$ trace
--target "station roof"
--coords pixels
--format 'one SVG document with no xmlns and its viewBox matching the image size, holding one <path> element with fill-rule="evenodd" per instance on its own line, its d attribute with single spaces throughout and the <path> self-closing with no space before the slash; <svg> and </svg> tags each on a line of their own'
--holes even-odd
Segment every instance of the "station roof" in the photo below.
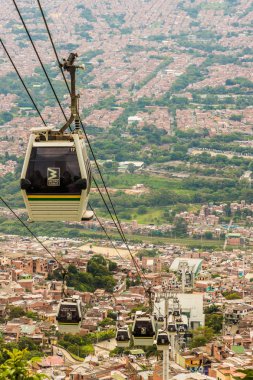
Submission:
<svg viewBox="0 0 253 380">
<path fill-rule="evenodd" d="M 191 270 L 193 270 L 193 271 L 195 275 L 199 273 L 200 272 L 203 260 L 202 259 L 192 258 L 183 258 L 179 257 L 181 258 L 176 258 L 172 263 L 170 267 L 170 270 L 174 272 L 178 272 L 176 271 L 180 270 L 180 263 L 186 262 Z"/>
</svg>

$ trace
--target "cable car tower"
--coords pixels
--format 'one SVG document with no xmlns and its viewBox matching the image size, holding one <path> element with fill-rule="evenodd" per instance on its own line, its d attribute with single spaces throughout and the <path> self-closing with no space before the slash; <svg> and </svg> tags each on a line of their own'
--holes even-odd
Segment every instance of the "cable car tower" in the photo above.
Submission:
<svg viewBox="0 0 253 380">
<path fill-rule="evenodd" d="M 93 212 L 87 210 L 88 200 L 91 184 L 91 168 L 84 140 L 84 136 L 80 129 L 79 102 L 79 95 L 76 94 L 76 85 L 75 78 L 76 70 L 83 67 L 74 65 L 76 54 L 71 53 L 66 61 L 65 59 L 61 65 L 62 69 L 70 73 L 71 81 L 71 115 L 64 125 L 59 130 L 49 126 L 38 128 L 32 128 L 21 174 L 21 190 L 26 208 L 29 216 L 29 221 L 81 221 L 90 220 L 93 216 Z M 74 130 L 71 129 L 71 125 L 74 121 Z M 70 132 L 66 132 L 69 127 Z"/>
</svg>

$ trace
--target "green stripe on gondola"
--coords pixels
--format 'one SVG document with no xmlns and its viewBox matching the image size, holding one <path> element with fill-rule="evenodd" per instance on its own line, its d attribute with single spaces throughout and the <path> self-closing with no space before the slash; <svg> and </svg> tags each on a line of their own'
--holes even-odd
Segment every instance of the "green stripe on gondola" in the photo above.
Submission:
<svg viewBox="0 0 253 380">
<path fill-rule="evenodd" d="M 66 323 L 58 322 L 58 325 L 73 325 L 78 326 L 80 322 L 78 323 Z"/>
<path fill-rule="evenodd" d="M 132 336 L 136 339 L 154 339 L 154 336 L 156 335 L 149 337 L 145 337 L 141 336 L 141 337 L 139 336 L 135 337 L 137 336 Z"/>
<path fill-rule="evenodd" d="M 74 202 L 72 201 L 79 202 L 80 200 L 80 198 L 32 198 L 28 197 L 28 200 L 32 202 L 43 201 L 69 201 Z"/>
</svg>

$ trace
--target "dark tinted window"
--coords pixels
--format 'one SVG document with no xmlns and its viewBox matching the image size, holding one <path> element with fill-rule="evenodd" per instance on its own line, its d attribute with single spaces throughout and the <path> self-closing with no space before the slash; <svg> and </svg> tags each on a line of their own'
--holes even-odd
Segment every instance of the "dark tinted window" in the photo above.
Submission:
<svg viewBox="0 0 253 380">
<path fill-rule="evenodd" d="M 147 321 L 136 321 L 135 328 L 133 332 L 133 335 L 139 337 L 137 336 L 142 336 L 151 337 L 155 334 L 154 333 L 153 327 L 151 322 Z"/>
<path fill-rule="evenodd" d="M 32 150 L 27 172 L 26 177 L 31 183 L 31 187 L 27 192 L 28 194 L 45 193 L 51 194 L 54 193 L 80 194 L 81 190 L 75 184 L 81 177 L 76 151 L 69 147 L 34 147 Z"/>
<path fill-rule="evenodd" d="M 57 317 L 57 319 L 59 322 L 66 323 L 76 323 L 80 322 L 81 319 L 79 315 L 77 306 L 73 305 L 61 305 L 59 313 Z"/>
<path fill-rule="evenodd" d="M 116 340 L 119 341 L 128 341 L 129 339 L 128 332 L 126 331 L 119 331 L 117 334 Z"/>
</svg>

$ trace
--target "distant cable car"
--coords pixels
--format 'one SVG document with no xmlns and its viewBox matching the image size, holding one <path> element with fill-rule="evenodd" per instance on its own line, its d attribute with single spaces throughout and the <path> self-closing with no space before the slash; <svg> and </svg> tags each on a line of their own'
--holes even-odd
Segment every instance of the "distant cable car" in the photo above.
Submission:
<svg viewBox="0 0 253 380">
<path fill-rule="evenodd" d="M 30 221 L 77 221 L 88 220 L 93 217 L 93 212 L 87 210 L 88 199 L 91 183 L 91 168 L 84 141 L 84 136 L 80 129 L 80 118 L 78 108 L 78 96 L 75 91 L 75 70 L 80 67 L 74 65 L 76 54 L 70 53 L 68 60 L 64 60 L 62 67 L 70 73 L 71 77 L 71 115 L 63 127 L 58 130 L 51 127 L 32 128 L 30 137 L 21 174 L 21 190 Z M 75 128 L 73 132 L 67 134 L 66 130 L 71 127 L 73 120 L 75 123 Z"/>
<path fill-rule="evenodd" d="M 154 344 L 155 330 L 154 321 L 152 316 L 137 311 L 135 315 L 135 317 L 133 325 L 132 333 L 134 344 L 135 345 L 147 346 L 151 346 Z"/>
<path fill-rule="evenodd" d="M 186 331 L 184 335 L 184 337 L 186 340 L 187 342 L 187 340 L 192 338 L 193 337 L 193 333 L 188 331 Z"/>
<path fill-rule="evenodd" d="M 179 303 L 179 300 L 176 298 L 174 298 L 173 301 L 173 316 L 177 317 L 181 315 L 181 311 Z"/>
<path fill-rule="evenodd" d="M 164 317 L 160 315 L 157 317 L 157 324 L 159 329 L 163 328 L 164 326 Z"/>
<path fill-rule="evenodd" d="M 176 322 L 177 328 L 178 333 L 180 334 L 184 334 L 187 330 L 187 325 L 182 322 Z"/>
<path fill-rule="evenodd" d="M 56 318 L 58 326 L 58 331 L 61 333 L 69 333 L 76 334 L 80 332 L 81 323 L 82 319 L 81 300 L 78 296 L 72 296 L 74 297 L 67 298 L 63 298 L 60 302 L 58 309 Z"/>
<path fill-rule="evenodd" d="M 166 350 L 170 349 L 169 348 L 170 344 L 168 333 L 168 332 L 161 330 L 158 331 L 156 342 L 157 348 L 157 350 L 161 351 Z"/>
<path fill-rule="evenodd" d="M 176 317 L 180 316 L 180 309 L 174 309 L 172 314 L 174 314 L 172 315 Z"/>
<path fill-rule="evenodd" d="M 164 317 L 162 315 L 158 314 L 159 315 L 155 314 L 154 313 L 154 318 L 155 324 L 158 330 L 159 329 L 163 329 L 164 325 Z"/>
<path fill-rule="evenodd" d="M 167 328 L 170 335 L 176 335 L 177 333 L 177 327 L 175 323 L 173 322 L 169 322 L 168 324 L 168 328 Z"/>
<path fill-rule="evenodd" d="M 129 328 L 126 326 L 122 327 L 120 327 L 117 329 L 116 338 L 116 343 L 118 347 L 129 347 L 130 345 L 130 337 Z"/>
</svg>

